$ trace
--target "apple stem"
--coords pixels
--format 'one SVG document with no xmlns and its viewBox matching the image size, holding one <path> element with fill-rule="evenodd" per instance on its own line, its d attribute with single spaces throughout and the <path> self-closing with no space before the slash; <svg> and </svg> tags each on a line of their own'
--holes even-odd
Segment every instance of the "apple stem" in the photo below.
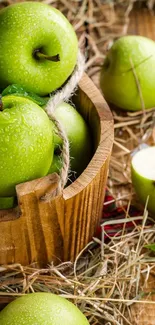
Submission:
<svg viewBox="0 0 155 325">
<path fill-rule="evenodd" d="M 3 107 L 2 96 L 0 96 L 0 111 L 3 111 Z"/>
<path fill-rule="evenodd" d="M 53 62 L 57 62 L 60 61 L 60 56 L 59 54 L 52 56 L 47 55 L 41 52 L 40 51 L 39 49 L 34 51 L 34 55 L 37 59 L 42 60 L 48 60 Z"/>
</svg>

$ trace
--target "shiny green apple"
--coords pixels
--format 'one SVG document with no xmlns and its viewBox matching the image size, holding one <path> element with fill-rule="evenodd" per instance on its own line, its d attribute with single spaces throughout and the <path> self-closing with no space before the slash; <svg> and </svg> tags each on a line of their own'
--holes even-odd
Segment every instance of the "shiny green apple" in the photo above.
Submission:
<svg viewBox="0 0 155 325">
<path fill-rule="evenodd" d="M 3 325 L 89 325 L 88 321 L 84 315 L 74 304 L 63 298 L 57 295 L 50 293 L 31 293 L 33 294 L 28 294 L 15 300 L 5 307 L 0 313 L 0 324 Z"/>
<path fill-rule="evenodd" d="M 91 159 L 92 153 L 92 145 L 90 132 L 87 124 L 84 119 L 80 114 L 74 107 L 67 103 L 63 103 L 58 106 L 55 110 L 55 115 L 56 117 L 63 127 L 65 131 L 69 141 L 70 149 L 70 168 L 71 172 L 75 172 L 78 177 L 86 167 Z M 62 146 L 62 140 L 55 133 L 54 138 L 55 148 L 54 153 L 55 151 L 54 157 Z M 60 159 L 57 163 L 59 170 L 61 166 Z M 52 170 L 56 171 L 51 165 L 50 171 Z"/>
<path fill-rule="evenodd" d="M 15 197 L 0 197 L 0 210 L 3 209 L 8 209 L 13 208 L 15 199 Z"/>
<path fill-rule="evenodd" d="M 145 37 L 132 35 L 122 37 L 115 42 L 109 51 L 104 62 L 103 66 L 101 70 L 100 79 L 100 85 L 104 96 L 107 101 L 123 109 L 132 111 L 141 110 L 143 105 L 147 109 L 155 106 L 155 42 L 152 40 Z M 142 103 L 141 96 L 143 99 L 143 104 Z M 138 86 L 141 90 L 139 92 Z"/>
<path fill-rule="evenodd" d="M 147 208 L 150 213 L 155 217 L 155 146 L 145 148 L 137 152 L 133 157 L 131 163 L 131 172 L 132 182 L 135 189 L 135 191 L 141 203 L 145 206 L 148 197 L 148 203 Z"/>
<path fill-rule="evenodd" d="M 43 109 L 29 99 L 28 99 L 11 95 L 3 97 L 3 107 L 1 104 L 0 119 L 0 197 L 13 196 L 15 195 L 15 186 L 20 183 L 41 177 L 46 175 L 52 162 L 54 145 L 53 134 L 53 130 L 51 126 L 51 122 Z"/>
<path fill-rule="evenodd" d="M 59 174 L 63 165 L 63 161 L 62 160 L 61 155 L 59 155 L 55 153 L 53 156 L 53 160 L 49 170 L 48 173 L 49 174 L 51 174 L 55 172 L 55 173 Z"/>
<path fill-rule="evenodd" d="M 30 2 L 25 2 L 13 4 L 5 8 L 0 11 L 0 88 L 2 89 L 11 84 L 18 84 L 26 88 L 26 90 L 43 96 L 60 87 L 67 79 L 71 74 L 75 66 L 77 59 L 78 43 L 77 38 L 72 26 L 64 15 L 58 10 L 53 7 L 40 2 L 28 1 Z"/>
</svg>

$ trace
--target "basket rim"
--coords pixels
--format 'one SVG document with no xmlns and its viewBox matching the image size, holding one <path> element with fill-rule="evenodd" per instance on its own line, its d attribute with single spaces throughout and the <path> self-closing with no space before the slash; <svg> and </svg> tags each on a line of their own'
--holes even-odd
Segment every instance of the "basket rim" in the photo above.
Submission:
<svg viewBox="0 0 155 325">
<path fill-rule="evenodd" d="M 85 187 L 91 183 L 99 172 L 102 167 L 110 157 L 112 149 L 114 138 L 114 122 L 112 114 L 110 108 L 104 98 L 99 89 L 95 86 L 93 82 L 85 72 L 78 85 L 79 87 L 91 101 L 95 108 L 99 118 L 100 124 L 100 139 L 99 144 L 91 160 L 85 169 L 77 179 L 63 190 L 63 197 L 66 201 L 79 193 L 85 189 Z"/>
</svg>

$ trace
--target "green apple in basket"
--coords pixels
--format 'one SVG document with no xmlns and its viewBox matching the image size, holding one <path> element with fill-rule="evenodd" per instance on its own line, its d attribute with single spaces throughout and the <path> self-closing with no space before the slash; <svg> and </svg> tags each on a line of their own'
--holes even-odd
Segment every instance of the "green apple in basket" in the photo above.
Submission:
<svg viewBox="0 0 155 325">
<path fill-rule="evenodd" d="M 70 302 L 66 299 L 54 294 L 50 293 L 41 293 L 37 293 L 27 294 L 15 300 L 5 307 L 0 313 L 0 324 L 3 325 L 74 325 L 89 325 L 88 321 L 84 315 L 74 304 Z"/>
<path fill-rule="evenodd" d="M 104 96 L 107 101 L 123 109 L 135 111 L 144 108 L 150 108 L 155 106 L 155 42 L 152 40 L 145 37 L 133 35 L 134 36 L 126 36 L 122 37 L 115 42 L 109 51 L 105 59 L 103 66 L 101 70 L 100 79 L 100 85 Z"/>
<path fill-rule="evenodd" d="M 56 144 L 55 145 L 54 153 L 53 158 L 53 160 L 49 170 L 48 173 L 49 174 L 55 173 L 60 174 L 61 168 L 62 170 L 63 162 L 61 154 L 61 151 L 58 151 L 60 150 L 56 148 L 58 148 Z"/>
<path fill-rule="evenodd" d="M 77 110 L 76 108 L 67 103 L 63 102 L 55 109 L 55 115 L 58 120 L 61 124 L 65 131 L 69 141 L 70 147 L 70 172 L 75 175 L 75 177 L 79 176 L 86 167 L 91 159 L 92 155 L 92 141 L 90 131 L 88 125 L 84 119 Z M 34 102 L 40 106 L 45 107 L 50 97 L 43 98 L 31 92 L 27 92 L 25 88 L 21 86 L 16 84 L 12 84 L 4 89 L 2 93 L 3 98 L 9 95 L 13 95 L 17 97 L 22 97 L 27 98 Z M 61 169 L 63 164 L 61 155 L 62 147 L 62 139 L 57 135 L 57 131 L 52 122 L 51 123 L 52 128 L 54 131 L 54 154 L 52 163 L 48 172 L 51 173 L 55 172 L 59 173 Z"/>
<path fill-rule="evenodd" d="M 16 201 L 14 196 L 12 197 L 0 197 L 0 210 L 3 209 L 9 209 L 13 207 L 15 203 L 15 201 Z"/>
<path fill-rule="evenodd" d="M 10 5 L 0 11 L 0 90 L 11 84 L 18 84 L 25 87 L 27 90 L 43 96 L 59 88 L 67 79 L 71 74 L 76 64 L 77 59 L 78 43 L 76 35 L 70 23 L 60 11 L 48 5 L 38 2 L 23 2 Z"/>
<path fill-rule="evenodd" d="M 41 177 L 46 175 L 52 162 L 54 146 L 53 131 L 50 120 L 45 112 L 40 106 L 26 98 L 9 95 L 2 98 L 0 117 L 0 191 L 0 197 L 6 197 L 15 196 L 15 186 L 20 183 Z"/>
<path fill-rule="evenodd" d="M 145 206 L 147 199 L 148 199 L 147 209 L 155 218 L 155 146 L 150 147 L 149 145 L 147 148 L 142 149 L 136 153 L 134 155 L 132 159 L 131 166 L 131 173 L 133 185 L 137 194 L 138 197 L 141 203 Z"/>
<path fill-rule="evenodd" d="M 65 131 L 69 141 L 70 149 L 70 171 L 73 176 L 75 172 L 75 177 L 79 176 L 84 169 L 85 169 L 89 162 L 92 156 L 92 144 L 90 131 L 88 126 L 84 119 L 80 114 L 74 107 L 67 103 L 63 103 L 58 106 L 55 110 L 55 116 L 61 124 Z M 62 162 L 60 154 L 62 146 L 62 139 L 55 133 L 54 137 L 55 147 L 54 153 L 54 157 L 49 173 L 55 172 L 59 172 L 62 166 Z M 74 180 L 74 175 L 73 178 Z"/>
</svg>

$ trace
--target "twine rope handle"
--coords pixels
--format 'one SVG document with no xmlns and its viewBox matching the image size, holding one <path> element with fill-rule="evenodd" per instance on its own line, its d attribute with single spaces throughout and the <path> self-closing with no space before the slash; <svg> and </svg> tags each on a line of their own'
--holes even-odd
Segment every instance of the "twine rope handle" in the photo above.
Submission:
<svg viewBox="0 0 155 325">
<path fill-rule="evenodd" d="M 64 101 L 68 101 L 69 99 L 74 93 L 80 80 L 81 79 L 85 69 L 85 59 L 83 55 L 80 50 L 78 51 L 77 62 L 75 68 L 72 74 L 67 82 L 62 88 L 61 90 L 57 91 L 55 95 L 49 100 L 46 106 L 45 110 L 50 119 L 54 122 L 55 126 L 56 126 L 58 135 L 60 136 L 63 142 L 62 151 L 62 155 L 63 165 L 60 172 L 60 191 L 63 189 L 67 182 L 70 163 L 69 144 L 69 142 L 65 131 L 62 125 L 57 119 L 54 114 L 55 108 L 59 105 Z"/>
</svg>

